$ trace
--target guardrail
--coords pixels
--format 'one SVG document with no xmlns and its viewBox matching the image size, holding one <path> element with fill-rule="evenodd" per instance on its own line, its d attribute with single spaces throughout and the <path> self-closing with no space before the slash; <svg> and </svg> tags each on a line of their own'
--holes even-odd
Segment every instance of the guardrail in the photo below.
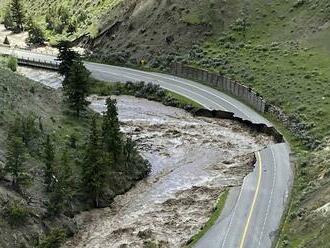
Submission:
<svg viewBox="0 0 330 248">
<path fill-rule="evenodd" d="M 61 63 L 54 61 L 55 62 L 42 60 L 37 60 L 29 58 L 17 57 L 18 63 L 18 64 L 23 65 L 38 67 L 46 69 L 54 70 L 58 70 L 59 68 L 59 64 Z"/>
<path fill-rule="evenodd" d="M 57 70 L 59 69 L 59 65 L 60 63 L 54 60 L 48 60 L 36 59 L 29 57 L 25 57 L 16 55 L 14 51 L 20 50 L 25 51 L 29 51 L 42 56 L 47 56 L 51 55 L 55 57 L 55 54 L 49 54 L 45 53 L 35 52 L 30 49 L 26 48 L 17 48 L 15 47 L 13 48 L 7 45 L 1 44 L 0 43 L 0 48 L 5 48 L 5 52 L 3 54 L 16 57 L 19 65 L 23 65 L 36 67 L 53 70 Z"/>
<path fill-rule="evenodd" d="M 171 73 L 178 76 L 201 82 L 209 86 L 220 90 L 226 93 L 228 93 L 238 98 L 254 108 L 258 111 L 264 113 L 267 105 L 264 99 L 255 92 L 250 88 L 240 83 L 217 73 L 210 72 L 206 70 L 196 68 L 178 63 L 173 63 L 171 66 Z"/>
</svg>

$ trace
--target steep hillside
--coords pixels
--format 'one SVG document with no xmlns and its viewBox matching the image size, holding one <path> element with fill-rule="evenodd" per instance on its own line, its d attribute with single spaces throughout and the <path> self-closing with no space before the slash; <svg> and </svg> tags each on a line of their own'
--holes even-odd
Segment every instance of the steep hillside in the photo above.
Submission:
<svg viewBox="0 0 330 248">
<path fill-rule="evenodd" d="M 58 94 L 31 81 L 16 75 L 6 69 L 0 68 L 0 169 L 1 173 L 0 188 L 0 214 L 1 218 L 0 227 L 1 231 L 0 236 L 0 247 L 35 247 L 44 234 L 54 229 L 63 230 L 63 235 L 67 232 L 72 234 L 75 230 L 75 224 L 70 218 L 63 215 L 53 218 L 47 217 L 47 208 L 46 204 L 47 200 L 43 185 L 43 162 L 37 154 L 41 151 L 35 150 L 26 156 L 25 168 L 25 172 L 29 179 L 20 190 L 14 190 L 12 186 L 10 177 L 3 177 L 3 169 L 6 162 L 8 133 L 12 122 L 19 116 L 33 116 L 28 113 L 38 113 L 43 126 L 48 131 L 51 126 L 53 121 L 57 124 L 54 129 L 54 135 L 63 140 L 66 134 L 60 129 L 65 126 L 67 127 L 62 130 L 69 130 L 71 125 L 63 123 L 63 116 L 56 106 L 60 105 Z M 40 148 L 41 139 L 34 139 L 33 149 Z M 80 130 L 87 128 L 80 125 Z"/>
<path fill-rule="evenodd" d="M 122 62 L 121 58 L 125 59 L 132 58 L 135 63 L 143 59 L 148 61 L 164 53 L 175 53 L 186 50 L 195 44 L 222 31 L 239 15 L 240 5 L 240 0 L 233 0 L 229 2 L 225 0 L 114 0 L 96 1 L 86 0 L 80 1 L 68 0 L 64 1 L 56 0 L 23 0 L 27 15 L 35 18 L 45 31 L 52 44 L 62 38 L 77 39 L 77 44 L 83 45 L 92 50 L 101 52 L 105 58 L 110 58 L 115 61 L 117 59 Z"/>
<path fill-rule="evenodd" d="M 137 0 L 126 0 L 114 11 L 110 11 L 105 15 L 102 16 L 100 24 L 100 32 L 94 37 L 82 37 L 81 42 L 94 51 L 100 51 L 106 60 L 107 57 L 111 60 L 121 56 L 125 59 L 132 59 L 131 62 L 136 63 L 141 60 L 152 61 L 157 57 L 166 54 L 176 54 L 180 52 L 185 51 L 194 45 L 215 35 L 214 34 L 221 32 L 237 17 L 240 4 L 237 0 L 232 1 L 196 0 L 149 0 L 145 1 Z"/>
<path fill-rule="evenodd" d="M 73 217 L 80 212 L 94 207 L 93 201 L 82 184 L 84 172 L 83 163 L 87 149 L 91 112 L 87 111 L 83 117 L 78 118 L 72 115 L 63 101 L 62 92 L 54 90 L 14 73 L 3 67 L 2 58 L 0 64 L 0 231 L 0 247 L 4 248 L 29 247 L 57 247 L 66 237 L 76 232 L 76 224 Z M 130 161 L 126 160 L 122 152 L 116 153 L 120 160 L 107 169 L 104 175 L 107 179 L 102 188 L 102 194 L 97 201 L 100 207 L 108 206 L 116 195 L 126 192 L 139 180 L 147 175 L 150 169 L 149 165 L 138 153 L 133 143 L 128 141 L 124 135 L 118 138 L 123 142 L 120 149 L 130 155 Z M 13 157 L 19 168 L 16 178 L 9 164 Z M 47 183 L 47 170 L 51 170 L 52 183 Z M 47 159 L 50 153 L 54 154 L 52 159 Z M 51 163 L 51 169 L 46 166 Z M 96 121 L 101 122 L 100 116 Z"/>
</svg>

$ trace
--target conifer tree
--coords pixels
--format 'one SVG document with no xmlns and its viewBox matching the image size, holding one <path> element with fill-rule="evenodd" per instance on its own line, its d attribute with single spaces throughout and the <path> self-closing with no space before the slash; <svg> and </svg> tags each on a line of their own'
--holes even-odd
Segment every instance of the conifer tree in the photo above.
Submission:
<svg viewBox="0 0 330 248">
<path fill-rule="evenodd" d="M 94 203 L 95 207 L 99 207 L 100 198 L 104 189 L 105 184 L 107 180 L 107 175 L 108 169 L 102 161 L 102 155 L 99 138 L 99 132 L 97 126 L 96 116 L 93 116 L 91 124 L 89 138 L 88 143 L 86 147 L 84 160 L 82 164 L 82 183 L 85 190 Z"/>
<path fill-rule="evenodd" d="M 115 99 L 108 98 L 106 101 L 107 109 L 103 116 L 102 135 L 102 142 L 103 148 L 107 154 L 109 154 L 113 159 L 113 163 L 117 164 L 121 153 L 122 147 L 122 142 L 119 123 L 118 116 L 117 108 Z"/>
<path fill-rule="evenodd" d="M 67 77 L 70 71 L 72 64 L 76 61 L 81 61 L 81 59 L 78 53 L 72 50 L 72 43 L 69 41 L 63 40 L 62 42 L 61 40 L 57 46 L 57 47 L 59 51 L 58 60 L 61 62 L 59 68 L 59 72 L 62 76 Z"/>
<path fill-rule="evenodd" d="M 69 150 L 65 149 L 62 154 L 61 161 L 61 176 L 63 180 L 62 180 L 64 183 L 63 187 L 67 188 L 71 186 L 72 173 L 72 170 L 70 165 L 68 151 Z"/>
<path fill-rule="evenodd" d="M 50 191 L 52 186 L 53 179 L 54 173 L 54 163 L 55 157 L 54 148 L 51 142 L 51 139 L 49 135 L 48 135 L 46 139 L 44 150 L 45 170 L 45 182 L 47 189 L 47 191 Z"/>
<path fill-rule="evenodd" d="M 9 173 L 12 177 L 12 185 L 15 187 L 19 186 L 19 181 L 20 175 L 24 172 L 25 154 L 25 150 L 24 143 L 21 137 L 17 137 L 16 135 L 11 132 L 8 136 L 7 141 L 7 151 L 6 155 L 5 172 Z"/>
<path fill-rule="evenodd" d="M 3 23 L 4 25 L 7 30 L 13 30 L 14 26 L 14 23 L 13 18 L 11 13 L 11 9 L 10 5 L 8 5 L 5 10 L 3 21 Z"/>
<path fill-rule="evenodd" d="M 48 213 L 50 216 L 55 216 L 59 214 L 62 210 L 65 204 L 64 205 L 65 194 L 63 190 L 62 182 L 59 179 L 60 177 L 54 173 L 51 184 L 50 189 L 48 193 L 48 203 L 47 207 Z"/>
<path fill-rule="evenodd" d="M 74 188 L 73 173 L 69 159 L 69 156 L 68 151 L 66 148 L 63 152 L 61 159 L 60 174 L 59 179 L 60 183 L 62 186 L 64 196 L 64 200 L 67 206 L 68 205 L 69 205 L 72 197 Z"/>
<path fill-rule="evenodd" d="M 10 44 L 8 37 L 6 36 L 4 41 L 3 44 L 7 45 L 11 45 Z"/>
<path fill-rule="evenodd" d="M 76 114 L 79 118 L 81 111 L 85 110 L 85 109 L 88 104 L 86 100 L 89 90 L 89 79 L 90 73 L 84 66 L 82 62 L 78 61 L 74 61 L 70 68 L 70 70 L 67 76 L 63 82 L 63 86 L 64 92 L 67 98 L 69 105 L 72 109 L 76 111 Z"/>
<path fill-rule="evenodd" d="M 21 0 L 12 0 L 10 7 L 12 19 L 14 24 L 14 28 L 13 31 L 19 33 L 23 31 L 24 31 L 24 25 L 23 27 L 24 21 L 24 17 L 25 19 L 24 12 L 22 2 Z"/>
<path fill-rule="evenodd" d="M 30 17 L 27 23 L 28 35 L 27 41 L 29 44 L 38 45 L 38 46 L 43 45 L 46 39 L 43 31 L 41 27 L 31 18 Z"/>
</svg>

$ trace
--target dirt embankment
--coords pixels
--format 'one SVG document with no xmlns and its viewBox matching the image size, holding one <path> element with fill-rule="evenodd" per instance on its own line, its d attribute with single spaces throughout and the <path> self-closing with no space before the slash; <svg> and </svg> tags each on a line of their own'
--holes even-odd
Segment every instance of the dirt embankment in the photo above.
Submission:
<svg viewBox="0 0 330 248">
<path fill-rule="evenodd" d="M 148 242 L 158 242 L 163 247 L 179 247 L 189 240 L 207 220 L 220 193 L 227 187 L 240 185 L 246 174 L 251 171 L 254 159 L 253 152 L 272 142 L 270 137 L 256 133 L 234 121 L 200 117 L 196 118 L 183 110 L 163 106 L 162 104 L 132 97 L 118 97 L 119 116 L 124 132 L 132 137 L 136 141 L 141 152 L 152 164 L 152 172 L 149 178 L 142 181 L 134 188 L 124 195 L 117 197 L 110 208 L 83 213 L 77 220 L 81 228 L 77 236 L 65 245 L 69 247 L 142 247 Z M 104 98 L 91 97 L 92 104 L 91 108 L 99 112 L 104 111 Z"/>
</svg>

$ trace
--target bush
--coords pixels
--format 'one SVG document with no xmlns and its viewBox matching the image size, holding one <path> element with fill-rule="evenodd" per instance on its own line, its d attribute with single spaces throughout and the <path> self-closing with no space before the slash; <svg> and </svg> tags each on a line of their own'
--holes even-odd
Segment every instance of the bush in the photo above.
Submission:
<svg viewBox="0 0 330 248">
<path fill-rule="evenodd" d="M 7 63 L 7 67 L 14 72 L 18 71 L 17 70 L 18 63 L 16 58 L 11 56 L 10 56 Z"/>
<path fill-rule="evenodd" d="M 29 215 L 29 212 L 22 202 L 15 200 L 6 205 L 4 211 L 4 216 L 11 225 L 20 225 L 24 223 Z"/>
<path fill-rule="evenodd" d="M 38 248 L 57 248 L 61 246 L 61 245 L 65 240 L 67 236 L 65 231 L 62 229 L 55 229 L 43 237 L 39 243 Z"/>
</svg>

